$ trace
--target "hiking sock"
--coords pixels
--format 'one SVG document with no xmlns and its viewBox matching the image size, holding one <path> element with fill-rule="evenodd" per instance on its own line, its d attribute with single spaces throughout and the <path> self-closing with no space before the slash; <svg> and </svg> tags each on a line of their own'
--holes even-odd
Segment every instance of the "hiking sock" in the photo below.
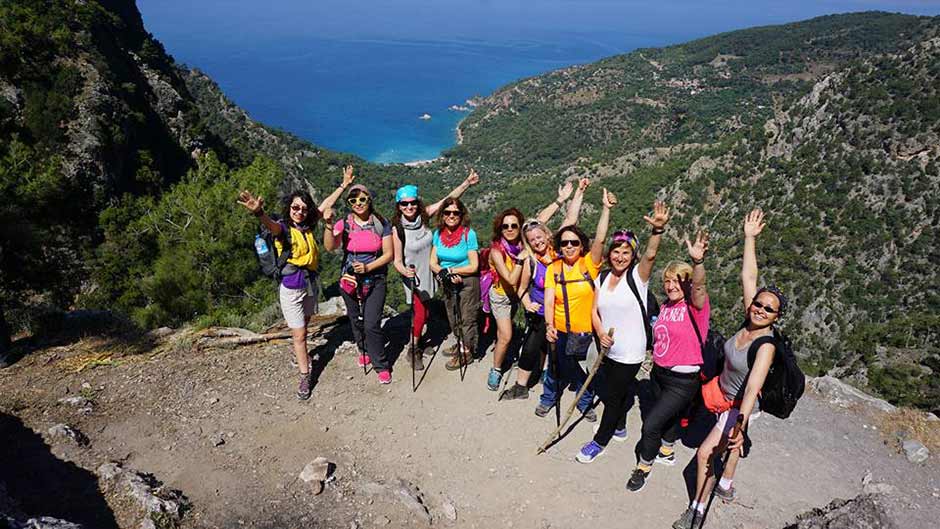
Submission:
<svg viewBox="0 0 940 529">
<path fill-rule="evenodd" d="M 642 461 L 637 464 L 636 468 L 643 471 L 644 473 L 648 474 L 650 473 L 652 468 L 652 464 L 651 463 L 647 464 Z"/>
<path fill-rule="evenodd" d="M 698 512 L 699 515 L 704 514 L 705 508 L 705 503 L 696 501 L 693 501 L 689 508 L 691 508 Z"/>
<path fill-rule="evenodd" d="M 665 457 L 668 457 L 674 454 L 675 450 L 673 444 L 662 444 L 659 450 L 659 454 Z"/>
<path fill-rule="evenodd" d="M 724 490 L 731 490 L 733 482 L 733 478 L 728 478 L 722 477 L 719 481 L 718 486 L 719 486 Z"/>
</svg>

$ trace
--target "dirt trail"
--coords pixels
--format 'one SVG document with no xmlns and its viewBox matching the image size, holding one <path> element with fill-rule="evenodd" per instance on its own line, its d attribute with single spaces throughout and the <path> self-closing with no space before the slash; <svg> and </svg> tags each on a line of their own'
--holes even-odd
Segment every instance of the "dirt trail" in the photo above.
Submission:
<svg viewBox="0 0 940 529">
<path fill-rule="evenodd" d="M 633 449 L 640 427 L 640 406 L 630 411 L 627 443 L 613 443 L 591 466 L 576 463 L 572 456 L 591 436 L 591 424 L 583 422 L 544 455 L 536 456 L 536 448 L 555 426 L 552 414 L 542 420 L 534 415 L 538 386 L 525 401 L 500 402 L 484 386 L 490 358 L 471 366 L 464 381 L 444 369 L 445 357 L 437 355 L 417 393 L 412 393 L 410 370 L 402 358 L 390 386 L 382 386 L 356 366 L 344 324 L 328 333 L 329 342 L 317 349 L 327 364 L 309 402 L 298 402 L 293 394 L 296 382 L 286 343 L 193 353 L 182 348 L 155 357 L 77 373 L 64 373 L 55 366 L 70 353 L 62 348 L 36 351 L 0 375 L 0 411 L 20 418 L 30 429 L 43 433 L 53 424 L 64 421 L 89 435 L 91 447 L 82 448 L 51 442 L 53 454 L 92 471 L 111 459 L 155 476 L 193 501 L 183 527 L 421 527 L 427 523 L 394 492 L 398 478 L 418 486 L 435 526 L 472 527 L 602 528 L 630 526 L 669 527 L 688 502 L 683 472 L 694 451 L 680 446 L 677 467 L 656 466 L 644 491 L 629 494 L 623 487 L 634 462 Z M 782 527 L 802 511 L 861 493 L 863 476 L 870 471 L 874 479 L 897 487 L 890 512 L 905 527 L 931 527 L 940 515 L 940 477 L 936 456 L 921 465 L 913 465 L 887 445 L 865 412 L 848 412 L 808 394 L 787 422 L 763 415 L 753 425 L 754 455 L 741 464 L 736 482 L 740 498 L 734 505 L 717 502 L 710 515 L 709 527 Z M 335 479 L 316 497 L 297 476 L 305 464 L 321 454 L 337 465 Z M 62 397 L 80 395 L 90 397 L 94 407 L 89 413 L 57 401 Z"/>
</svg>

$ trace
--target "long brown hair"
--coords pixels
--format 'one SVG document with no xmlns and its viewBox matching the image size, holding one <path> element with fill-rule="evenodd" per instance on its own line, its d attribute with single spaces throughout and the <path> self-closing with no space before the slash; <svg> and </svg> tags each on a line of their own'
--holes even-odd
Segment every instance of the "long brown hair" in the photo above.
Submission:
<svg viewBox="0 0 940 529">
<path fill-rule="evenodd" d="M 422 200 L 419 197 L 416 201 L 418 213 L 422 220 L 422 224 L 425 226 L 429 226 L 430 220 L 425 206 Z M 395 212 L 392 219 L 392 225 L 400 225 L 402 217 L 401 208 L 396 202 L 395 207 Z"/>
<path fill-rule="evenodd" d="M 524 219 L 523 214 L 518 209 L 513 207 L 514 208 L 509 208 L 499 213 L 494 219 L 492 229 L 493 229 L 493 233 L 491 241 L 494 245 L 499 243 L 502 238 L 502 225 L 505 218 L 506 217 L 511 215 L 516 217 L 519 226 L 518 230 L 520 239 L 523 235 L 521 225 Z"/>
</svg>

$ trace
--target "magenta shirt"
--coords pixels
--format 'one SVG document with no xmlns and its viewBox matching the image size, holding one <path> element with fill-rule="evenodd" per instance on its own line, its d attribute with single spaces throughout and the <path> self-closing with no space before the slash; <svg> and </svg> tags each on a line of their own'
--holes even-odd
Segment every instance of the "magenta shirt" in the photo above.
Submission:
<svg viewBox="0 0 940 529">
<path fill-rule="evenodd" d="M 653 358 L 654 362 L 661 367 L 668 368 L 681 365 L 699 365 L 703 363 L 700 343 L 690 320 L 686 302 L 684 300 L 674 304 L 665 304 L 661 306 L 660 313 L 653 328 L 654 339 Z M 709 328 L 710 302 L 707 296 L 702 309 L 697 309 L 692 305 L 691 310 L 703 339 L 707 335 Z"/>
</svg>

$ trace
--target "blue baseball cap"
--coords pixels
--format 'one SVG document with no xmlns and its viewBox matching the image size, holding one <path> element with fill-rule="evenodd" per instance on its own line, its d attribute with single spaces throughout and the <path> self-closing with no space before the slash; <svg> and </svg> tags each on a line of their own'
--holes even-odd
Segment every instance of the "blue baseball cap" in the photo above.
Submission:
<svg viewBox="0 0 940 529">
<path fill-rule="evenodd" d="M 396 193 L 395 198 L 396 202 L 401 202 L 405 200 L 412 199 L 418 199 L 418 195 L 419 191 L 417 186 L 413 185 L 406 185 L 399 188 Z"/>
</svg>

